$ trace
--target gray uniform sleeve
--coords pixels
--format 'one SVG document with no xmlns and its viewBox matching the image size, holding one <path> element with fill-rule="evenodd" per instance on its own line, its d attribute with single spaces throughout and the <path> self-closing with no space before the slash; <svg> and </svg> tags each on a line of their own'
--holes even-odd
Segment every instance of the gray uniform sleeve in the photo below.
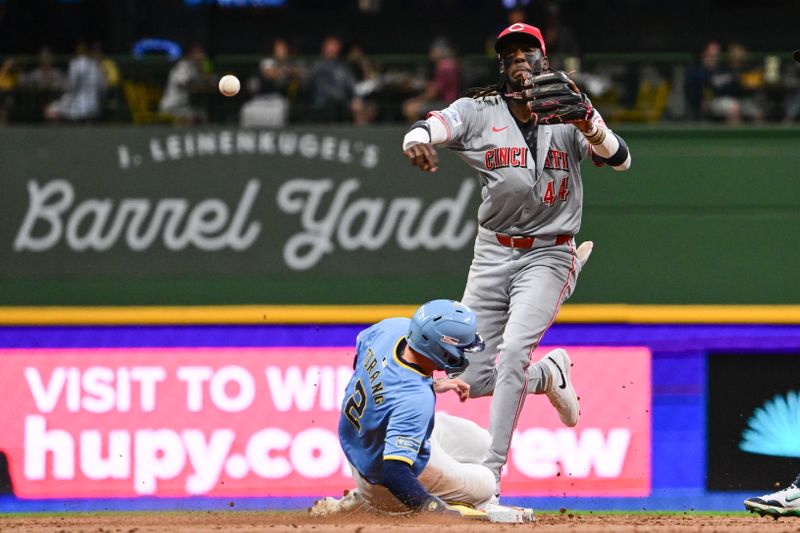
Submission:
<svg viewBox="0 0 800 533">
<path fill-rule="evenodd" d="M 484 119 L 478 108 L 479 102 L 472 98 L 460 98 L 442 111 L 432 111 L 429 115 L 429 120 L 441 120 L 447 131 L 447 139 L 444 144 L 450 147 L 463 147 L 469 145 L 472 137 L 483 134 L 484 128 Z"/>
<path fill-rule="evenodd" d="M 577 127 L 573 127 L 573 133 L 575 138 L 575 142 L 577 147 L 577 152 L 578 162 L 583 161 L 587 157 L 591 156 L 591 149 L 590 144 L 586 138 L 582 133 Z"/>
</svg>

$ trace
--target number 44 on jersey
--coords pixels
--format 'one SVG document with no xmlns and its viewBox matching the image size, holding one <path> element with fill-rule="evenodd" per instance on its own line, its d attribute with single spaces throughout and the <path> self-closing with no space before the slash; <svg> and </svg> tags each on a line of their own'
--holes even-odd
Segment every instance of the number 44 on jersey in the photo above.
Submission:
<svg viewBox="0 0 800 533">
<path fill-rule="evenodd" d="M 542 199 L 543 203 L 549 206 L 553 205 L 557 199 L 563 202 L 566 201 L 569 194 L 569 176 L 567 175 L 562 178 L 558 187 L 558 194 L 555 193 L 555 185 L 556 181 L 552 180 L 547 183 L 547 187 Z"/>
</svg>

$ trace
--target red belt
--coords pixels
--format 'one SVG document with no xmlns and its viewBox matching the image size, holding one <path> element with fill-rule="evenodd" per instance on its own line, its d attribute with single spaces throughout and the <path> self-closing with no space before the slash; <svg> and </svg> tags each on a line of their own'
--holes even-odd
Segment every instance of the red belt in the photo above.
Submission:
<svg viewBox="0 0 800 533">
<path fill-rule="evenodd" d="M 496 233 L 496 238 L 499 244 L 508 247 L 526 249 L 532 248 L 536 238 L 532 236 L 514 236 Z M 570 241 L 574 237 L 571 235 L 557 235 L 555 241 L 555 245 L 561 245 Z"/>
</svg>

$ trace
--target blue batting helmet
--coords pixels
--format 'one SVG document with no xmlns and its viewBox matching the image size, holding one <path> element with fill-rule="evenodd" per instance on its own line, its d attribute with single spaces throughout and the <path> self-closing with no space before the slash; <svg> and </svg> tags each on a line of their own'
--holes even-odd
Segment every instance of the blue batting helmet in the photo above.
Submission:
<svg viewBox="0 0 800 533">
<path fill-rule="evenodd" d="M 469 362 L 464 354 L 482 351 L 485 345 L 477 331 L 477 319 L 474 313 L 466 306 L 456 301 L 444 299 L 428 301 L 418 308 L 412 317 L 407 342 L 412 349 L 435 363 L 451 377 L 458 375 L 466 369 Z"/>
</svg>

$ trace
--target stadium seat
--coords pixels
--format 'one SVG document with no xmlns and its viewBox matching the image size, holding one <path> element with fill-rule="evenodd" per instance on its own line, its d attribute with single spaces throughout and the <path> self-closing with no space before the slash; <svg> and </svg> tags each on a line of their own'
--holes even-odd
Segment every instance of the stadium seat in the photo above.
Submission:
<svg viewBox="0 0 800 533">
<path fill-rule="evenodd" d="M 123 89 L 133 123 L 138 124 L 167 123 L 175 123 L 175 117 L 165 113 L 158 111 L 158 106 L 162 92 L 159 88 L 149 84 L 139 82 L 125 81 L 123 84 Z"/>
</svg>

